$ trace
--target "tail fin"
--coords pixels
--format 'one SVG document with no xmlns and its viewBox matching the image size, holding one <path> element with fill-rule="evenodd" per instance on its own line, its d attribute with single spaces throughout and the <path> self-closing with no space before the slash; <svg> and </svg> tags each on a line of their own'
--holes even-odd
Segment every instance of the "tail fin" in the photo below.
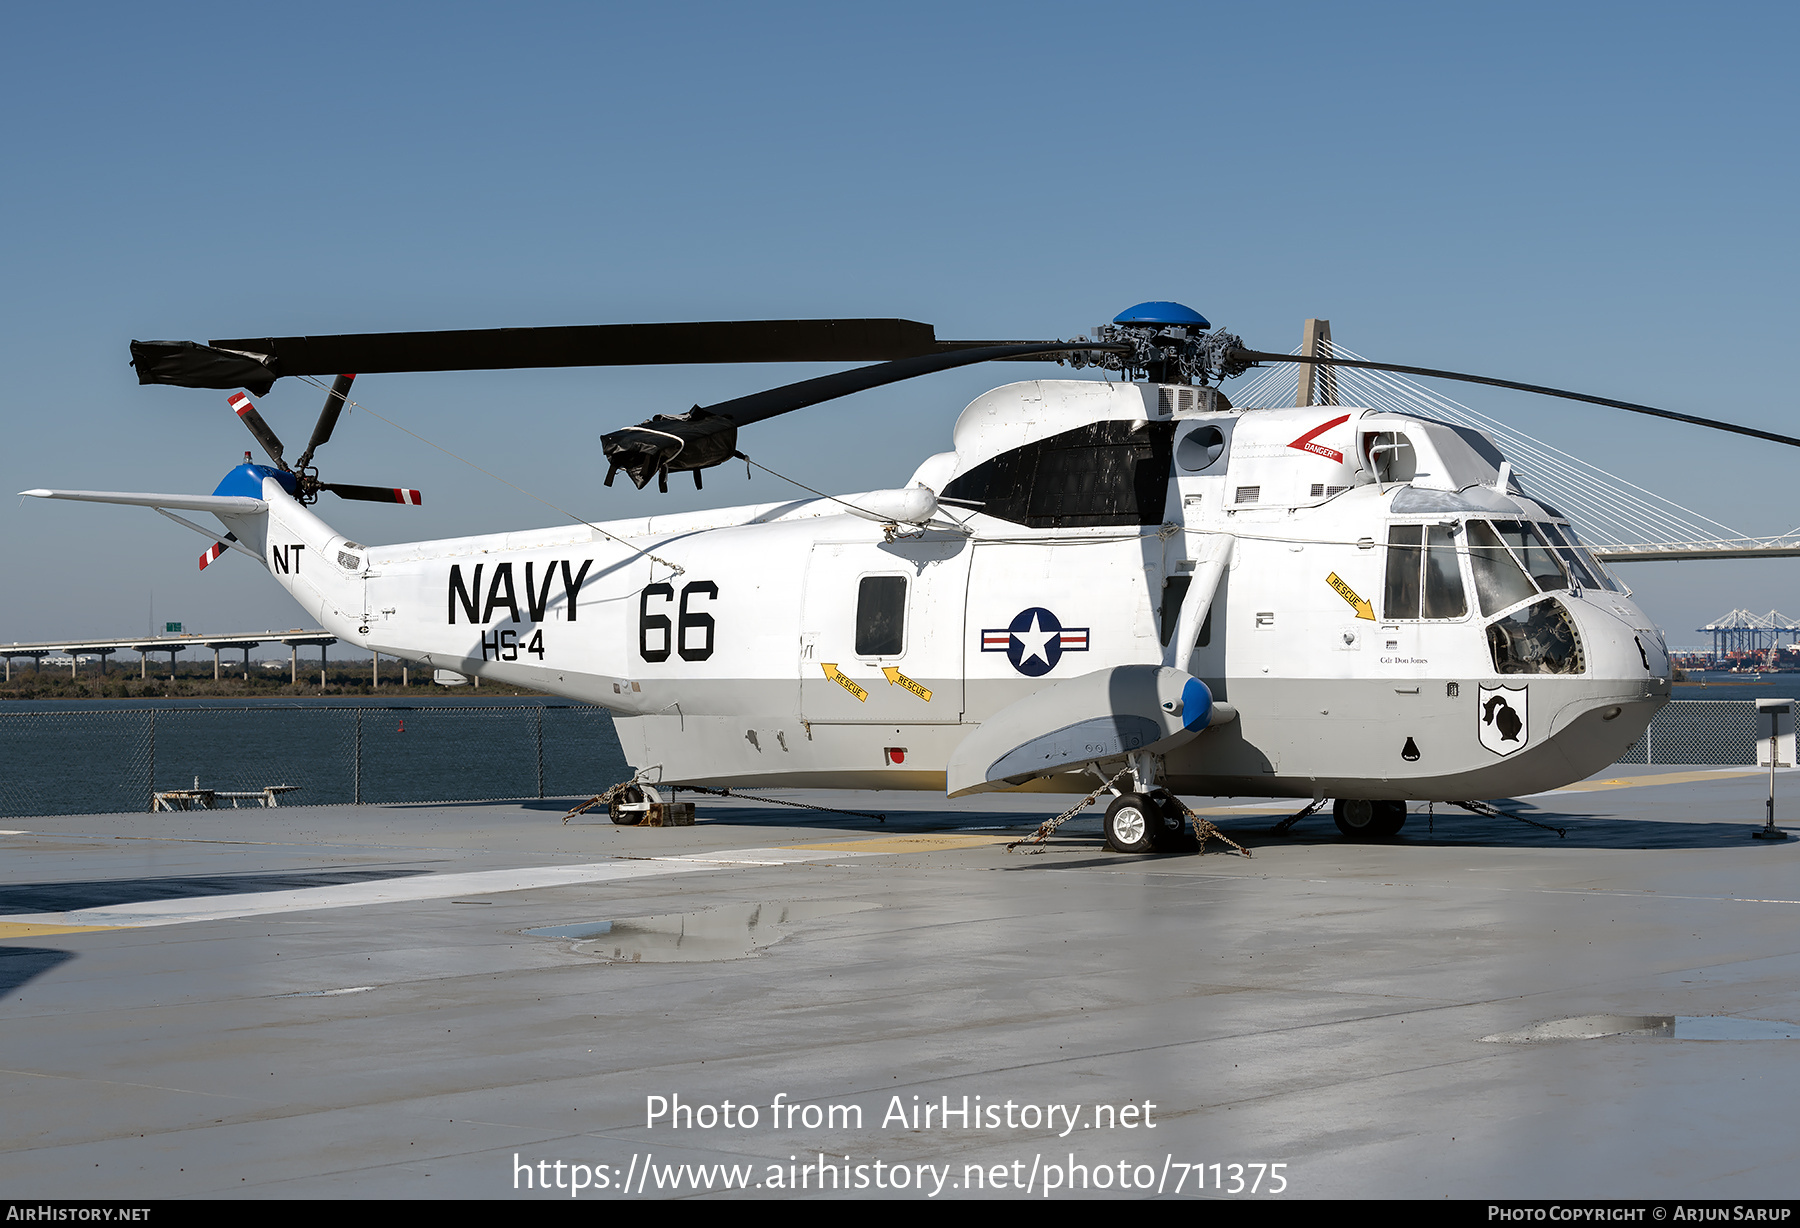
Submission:
<svg viewBox="0 0 1800 1228">
<path fill-rule="evenodd" d="M 363 596 L 366 553 L 298 502 L 281 479 L 292 476 L 263 466 L 245 465 L 233 470 L 212 495 L 36 489 L 20 493 L 35 497 L 149 507 L 212 540 L 219 535 L 176 513 L 205 511 L 217 517 L 227 531 L 223 542 L 230 550 L 256 558 L 321 625 L 347 641 L 360 644 L 366 622 Z"/>
</svg>

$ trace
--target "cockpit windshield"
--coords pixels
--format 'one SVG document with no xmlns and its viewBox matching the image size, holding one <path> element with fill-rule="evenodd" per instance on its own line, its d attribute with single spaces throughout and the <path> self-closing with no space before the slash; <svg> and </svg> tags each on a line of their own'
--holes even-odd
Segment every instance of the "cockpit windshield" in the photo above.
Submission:
<svg viewBox="0 0 1800 1228">
<path fill-rule="evenodd" d="M 1460 528 L 1466 527 L 1465 546 L 1482 615 L 1489 618 L 1542 593 L 1589 588 L 1623 591 L 1621 586 L 1580 543 L 1570 525 L 1515 520 L 1469 520 L 1464 527 L 1448 522 L 1430 525 L 1400 523 L 1390 526 L 1383 616 L 1404 619 L 1461 618 L 1466 609 L 1455 544 Z"/>
<path fill-rule="evenodd" d="M 1626 591 L 1623 585 L 1582 545 L 1572 525 L 1547 524 L 1542 526 L 1551 537 L 1562 545 L 1562 554 L 1570 566 L 1571 571 L 1591 577 L 1591 586 L 1617 592 Z"/>
<path fill-rule="evenodd" d="M 1493 527 L 1510 548 L 1541 591 L 1553 591 L 1570 587 L 1568 577 L 1557 554 L 1544 537 L 1537 525 L 1522 521 L 1494 521 Z"/>
<path fill-rule="evenodd" d="M 1535 595 L 1538 591 L 1492 523 L 1472 519 L 1468 524 L 1468 544 L 1475 584 L 1483 615 L 1488 617 Z"/>
</svg>

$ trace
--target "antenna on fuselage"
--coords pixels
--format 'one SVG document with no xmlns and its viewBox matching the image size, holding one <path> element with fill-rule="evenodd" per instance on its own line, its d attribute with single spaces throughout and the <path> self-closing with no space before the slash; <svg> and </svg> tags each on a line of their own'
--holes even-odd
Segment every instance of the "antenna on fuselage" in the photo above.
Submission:
<svg viewBox="0 0 1800 1228">
<path fill-rule="evenodd" d="M 1300 363 L 1296 407 L 1306 407 L 1315 404 L 1334 405 L 1339 402 L 1335 367 Z M 1305 357 L 1332 357 L 1330 321 L 1322 319 L 1307 319 L 1305 323 L 1301 355 Z M 1315 402 L 1315 389 L 1320 396 Z"/>
</svg>

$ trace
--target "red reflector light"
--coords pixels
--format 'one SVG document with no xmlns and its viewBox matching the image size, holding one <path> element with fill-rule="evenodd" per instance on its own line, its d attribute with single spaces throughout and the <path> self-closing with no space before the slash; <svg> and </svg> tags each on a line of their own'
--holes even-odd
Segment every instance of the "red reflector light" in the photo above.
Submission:
<svg viewBox="0 0 1800 1228">
<path fill-rule="evenodd" d="M 906 748 L 888 747 L 885 751 L 888 762 L 898 765 L 904 763 L 906 752 Z"/>
</svg>

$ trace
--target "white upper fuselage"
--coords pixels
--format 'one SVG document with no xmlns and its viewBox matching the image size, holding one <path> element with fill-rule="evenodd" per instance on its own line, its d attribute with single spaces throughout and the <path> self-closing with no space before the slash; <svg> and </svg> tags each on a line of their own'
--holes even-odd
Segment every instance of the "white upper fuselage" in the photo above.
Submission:
<svg viewBox="0 0 1800 1228">
<path fill-rule="evenodd" d="M 1206 413 L 1204 389 L 1066 380 L 1016 383 L 978 397 L 957 421 L 954 451 L 927 459 L 913 480 L 941 498 L 931 526 L 892 533 L 826 499 L 369 548 L 348 542 L 266 480 L 269 518 L 224 518 L 322 625 L 348 642 L 442 668 L 515 682 L 613 708 L 632 765 L 666 781 L 941 788 L 950 752 L 984 718 L 1049 683 L 1119 664 L 1185 666 L 1239 716 L 1168 756 L 1168 783 L 1178 791 L 1447 799 L 1492 796 L 1558 786 L 1613 761 L 1668 696 L 1668 661 L 1660 634 L 1572 538 L 1563 518 L 1504 481 L 1500 454 L 1478 433 L 1408 416 L 1342 406 Z M 1230 555 L 1215 588 L 1194 581 L 1223 547 Z M 1031 787 L 1087 788 L 1068 777 Z"/>
</svg>

